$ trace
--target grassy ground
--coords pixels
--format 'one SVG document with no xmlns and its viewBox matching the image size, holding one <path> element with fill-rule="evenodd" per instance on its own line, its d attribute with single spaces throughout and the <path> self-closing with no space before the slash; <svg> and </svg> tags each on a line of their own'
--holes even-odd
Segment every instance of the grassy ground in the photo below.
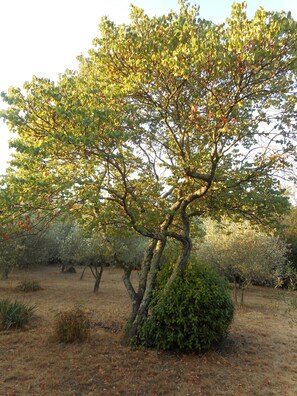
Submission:
<svg viewBox="0 0 297 396">
<path fill-rule="evenodd" d="M 246 292 L 246 305 L 242 308 L 238 308 L 228 341 L 222 350 L 208 353 L 204 355 L 194 354 L 183 355 L 159 352 L 152 350 L 133 350 L 120 344 L 124 322 L 130 311 L 129 300 L 121 279 L 121 270 L 108 268 L 103 275 L 102 283 L 98 296 L 92 294 L 93 279 L 89 272 L 85 274 L 84 280 L 79 281 L 80 274 L 61 274 L 58 267 L 48 267 L 27 273 L 19 272 L 11 274 L 8 280 L 0 282 L 0 298 L 11 298 L 37 305 L 36 317 L 27 329 L 22 331 L 6 331 L 0 333 L 0 353 L 1 359 L 0 382 L 0 395 L 12 396 L 17 395 L 76 395 L 221 395 L 292 396 L 297 394 L 297 293 L 282 292 L 272 289 L 254 287 Z M 76 304 L 84 308 L 92 318 L 92 334 L 90 340 L 81 344 L 66 345 L 57 343 L 53 336 L 52 324 L 55 313 L 72 307 Z M 17 292 L 14 287 L 24 278 L 36 279 L 41 283 L 43 290 L 29 293 Z"/>
</svg>

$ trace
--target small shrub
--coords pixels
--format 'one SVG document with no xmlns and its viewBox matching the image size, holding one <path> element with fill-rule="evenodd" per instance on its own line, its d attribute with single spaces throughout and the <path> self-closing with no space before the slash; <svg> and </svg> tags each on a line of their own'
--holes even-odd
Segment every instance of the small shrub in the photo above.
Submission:
<svg viewBox="0 0 297 396">
<path fill-rule="evenodd" d="M 19 283 L 16 287 L 17 292 L 18 291 L 27 292 L 32 292 L 42 290 L 42 288 L 37 280 L 24 280 L 20 282 Z"/>
<path fill-rule="evenodd" d="M 19 329 L 24 327 L 28 323 L 34 312 L 36 308 L 35 306 L 31 306 L 24 303 L 18 302 L 17 301 L 13 302 L 7 299 L 3 299 L 5 300 L 0 300 L 0 330 Z"/>
<path fill-rule="evenodd" d="M 159 280 L 150 308 L 150 314 L 140 330 L 139 343 L 146 347 L 153 347 L 163 350 L 194 351 L 204 352 L 221 343 L 228 334 L 228 329 L 232 321 L 234 312 L 234 306 L 225 280 L 216 273 L 204 265 L 190 265 L 182 277 L 178 277 L 164 293 L 164 280 L 168 279 L 168 268 L 161 272 Z"/>
<path fill-rule="evenodd" d="M 89 336 L 90 332 L 90 321 L 85 312 L 78 308 L 73 309 L 65 312 L 61 312 L 57 314 L 54 326 L 55 335 L 59 342 L 70 343 L 77 341 L 82 341 L 86 340 Z"/>
<path fill-rule="evenodd" d="M 276 277 L 275 284 L 275 288 L 287 289 L 292 291 L 297 290 L 297 272 L 290 264 L 286 269 L 284 273 Z"/>
</svg>

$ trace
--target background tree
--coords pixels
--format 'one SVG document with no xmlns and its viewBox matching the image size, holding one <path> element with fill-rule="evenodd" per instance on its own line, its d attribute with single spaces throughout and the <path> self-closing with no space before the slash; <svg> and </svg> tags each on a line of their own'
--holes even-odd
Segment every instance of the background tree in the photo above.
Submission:
<svg viewBox="0 0 297 396">
<path fill-rule="evenodd" d="M 0 246 L 0 266 L 1 278 L 3 279 L 7 279 L 9 274 L 9 273 L 15 265 L 15 258 L 13 254 L 12 254 L 14 246 L 10 238 L 6 237 L 1 241 Z"/>
<path fill-rule="evenodd" d="M 208 219 L 204 221 L 205 231 L 205 236 L 202 243 L 198 242 L 196 247 L 197 251 L 196 255 L 200 260 L 204 260 L 215 268 L 228 279 L 234 281 L 234 290 L 235 300 L 237 304 L 237 285 L 241 290 L 241 305 L 243 305 L 243 295 L 244 289 L 253 282 L 274 283 L 278 276 L 285 274 L 286 269 L 289 265 L 288 259 L 289 251 L 289 247 L 279 238 L 261 231 L 258 227 L 253 226 L 247 221 L 236 223 L 225 220 L 219 223 Z"/>
<path fill-rule="evenodd" d="M 287 287 L 291 289 L 297 289 L 297 208 L 292 206 L 290 212 L 286 215 L 281 223 L 280 235 L 286 242 L 289 246 L 290 249 L 289 254 L 290 265 L 284 273 L 280 274 L 279 281 L 279 287 Z"/>
<path fill-rule="evenodd" d="M 292 207 L 289 213 L 285 218 L 283 222 L 283 223 L 285 227 L 284 232 L 284 236 L 289 244 L 291 248 L 290 259 L 292 263 L 292 266 L 297 273 L 297 207 Z"/>
<path fill-rule="evenodd" d="M 100 25 L 100 38 L 94 39 L 94 47 L 87 58 L 82 57 L 78 73 L 67 71 L 56 83 L 35 77 L 21 89 L 12 89 L 1 97 L 10 105 L 2 114 L 12 131 L 18 134 L 12 145 L 16 150 L 10 171 L 4 180 L 9 195 L 15 197 L 13 210 L 31 210 L 41 208 L 47 212 L 74 210 L 86 220 L 102 226 L 114 224 L 134 230 L 150 240 L 141 268 L 138 286 L 132 285 L 128 271 L 124 280 L 132 302 L 131 338 L 137 334 L 139 326 L 146 318 L 166 242 L 170 238 L 179 243 L 179 253 L 168 284 L 185 270 L 191 253 L 191 220 L 198 215 L 220 216 L 227 211 L 230 215 L 268 221 L 274 218 L 275 211 L 283 211 L 289 202 L 282 194 L 277 174 L 291 165 L 291 155 L 296 155 L 292 140 L 295 132 L 296 120 L 294 116 L 296 80 L 296 22 L 287 14 L 258 10 L 251 21 L 246 17 L 245 3 L 233 5 L 230 19 L 219 25 L 199 18 L 197 7 L 190 8 L 185 1 L 180 1 L 180 12 L 150 19 L 140 8 L 132 7 L 129 25 L 117 25 L 105 18 Z"/>
<path fill-rule="evenodd" d="M 30 217 L 28 214 L 23 216 L 19 216 L 17 224 L 12 221 L 6 224 L 2 222 L 0 229 L 0 260 L 4 278 L 8 276 L 9 272 L 14 268 L 23 269 L 28 269 L 39 265 L 43 265 L 54 262 L 59 254 L 59 247 L 60 241 L 58 238 L 63 236 L 56 233 L 49 237 L 49 232 L 47 220 L 40 218 Z"/>
</svg>

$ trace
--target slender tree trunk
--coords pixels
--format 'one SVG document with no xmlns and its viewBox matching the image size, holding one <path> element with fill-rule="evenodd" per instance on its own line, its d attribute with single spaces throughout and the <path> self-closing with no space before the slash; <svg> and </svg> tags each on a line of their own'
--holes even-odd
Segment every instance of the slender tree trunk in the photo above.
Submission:
<svg viewBox="0 0 297 396">
<path fill-rule="evenodd" d="M 141 301 L 144 295 L 146 287 L 148 277 L 152 262 L 154 256 L 158 241 L 156 240 L 151 240 L 147 250 L 146 255 L 143 261 L 141 269 L 139 276 L 139 282 L 138 287 L 137 294 L 139 301 Z"/>
<path fill-rule="evenodd" d="M 80 280 L 82 280 L 84 275 L 84 273 L 86 269 L 88 266 L 89 265 L 85 265 L 85 266 L 80 277 Z"/>
<path fill-rule="evenodd" d="M 139 291 L 144 294 L 139 298 L 138 303 L 138 309 L 132 312 L 131 319 L 131 325 L 127 332 L 125 336 L 125 340 L 130 341 L 133 337 L 137 336 L 139 328 L 147 316 L 150 302 L 151 302 L 152 294 L 156 281 L 157 275 L 159 271 L 161 258 L 166 244 L 166 240 L 159 240 L 155 245 L 151 245 L 151 249 L 154 248 L 154 255 L 147 254 L 146 260 L 150 260 L 150 267 L 146 274 L 145 278 L 141 279 L 141 283 L 145 281 L 145 288 L 143 283 Z M 147 261 L 146 265 L 149 263 Z"/>
<path fill-rule="evenodd" d="M 234 276 L 234 283 L 233 281 L 234 287 L 234 291 L 233 289 L 234 293 L 234 300 L 236 305 L 238 304 L 237 293 L 237 283 L 236 276 Z"/>
<path fill-rule="evenodd" d="M 241 295 L 240 306 L 242 307 L 244 304 L 244 288 L 242 284 L 241 289 Z"/>
<path fill-rule="evenodd" d="M 125 286 L 130 298 L 132 306 L 132 316 L 137 313 L 137 310 L 139 306 L 139 303 L 137 294 L 132 284 L 131 279 L 131 272 L 132 272 L 131 268 L 127 268 L 125 267 L 123 268 L 124 272 L 123 276 L 122 278 Z"/>
<path fill-rule="evenodd" d="M 130 320 L 133 321 L 136 316 L 146 288 L 146 284 L 152 261 L 157 243 L 157 240 L 152 239 L 149 244 L 148 248 L 146 250 L 145 255 L 142 262 L 139 278 L 138 290 L 136 291 L 131 281 L 131 272 L 132 272 L 131 268 L 120 263 L 124 271 L 123 277 L 123 281 L 130 298 L 132 305 L 132 312 Z"/>
<path fill-rule="evenodd" d="M 182 243 L 183 247 L 180 257 L 180 259 L 178 265 L 181 276 L 183 274 L 186 268 L 190 258 L 192 249 L 192 241 L 190 237 L 188 236 L 187 235 Z"/>
<path fill-rule="evenodd" d="M 100 270 L 98 273 L 98 269 L 96 266 L 96 275 L 94 287 L 94 293 L 98 294 L 101 280 L 104 268 L 103 262 L 100 266 Z"/>
<path fill-rule="evenodd" d="M 166 291 L 169 287 L 174 281 L 178 276 L 182 276 L 186 268 L 189 261 L 192 249 L 192 243 L 191 238 L 188 236 L 183 238 L 182 243 L 182 250 L 176 263 L 172 273 L 166 285 L 165 289 Z"/>
<path fill-rule="evenodd" d="M 178 260 L 170 277 L 167 283 L 165 290 L 171 285 L 178 276 L 182 276 L 185 271 L 191 255 L 192 247 L 192 241 L 190 235 L 190 224 L 189 217 L 187 214 L 187 207 L 188 203 L 186 202 L 181 205 L 180 214 L 183 230 L 182 236 L 173 232 L 172 236 L 183 245 Z"/>
<path fill-rule="evenodd" d="M 134 337 L 137 337 L 139 329 L 148 314 L 149 307 L 156 282 L 157 275 L 160 269 L 160 263 L 163 252 L 166 245 L 166 237 L 157 241 L 151 241 L 150 245 L 145 258 L 139 280 L 139 288 L 132 302 L 133 308 L 131 318 L 131 324 L 125 335 L 125 340 L 130 340 Z M 179 275 L 182 275 L 185 270 L 189 260 L 192 248 L 192 242 L 190 236 L 190 225 L 189 218 L 186 212 L 188 203 L 187 201 L 182 205 L 178 204 L 178 208 L 180 208 L 180 216 L 182 223 L 183 231 L 181 235 L 175 232 L 166 232 L 172 222 L 173 218 L 163 226 L 162 232 L 168 236 L 177 239 L 182 245 L 182 250 L 172 275 L 166 287 Z"/>
<path fill-rule="evenodd" d="M 95 263 L 95 265 L 89 265 L 89 267 L 95 279 L 94 290 L 93 288 L 94 293 L 98 294 L 99 289 L 102 276 L 104 268 L 104 263 L 101 263 L 100 266 L 100 271 L 98 271 L 98 267 Z"/>
</svg>

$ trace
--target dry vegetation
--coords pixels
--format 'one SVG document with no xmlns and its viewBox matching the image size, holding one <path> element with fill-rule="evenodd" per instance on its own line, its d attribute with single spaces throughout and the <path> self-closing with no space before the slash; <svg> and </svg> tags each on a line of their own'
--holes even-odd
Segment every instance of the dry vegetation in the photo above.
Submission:
<svg viewBox="0 0 297 396">
<path fill-rule="evenodd" d="M 121 270 L 109 268 L 103 274 L 102 285 L 98 295 L 92 293 L 93 277 L 87 273 L 83 281 L 79 281 L 80 274 L 62 274 L 57 267 L 48 267 L 27 273 L 17 272 L 11 274 L 8 280 L 0 282 L 0 298 L 9 298 L 27 302 L 37 305 L 36 317 L 27 329 L 22 331 L 6 331 L 0 333 L 1 368 L 0 373 L 0 395 L 18 395 L 171 395 L 293 395 L 297 395 L 297 308 L 287 304 L 279 290 L 255 287 L 246 292 L 246 306 L 238 309 L 228 342 L 221 351 L 214 351 L 204 355 L 165 353 L 152 350 L 133 350 L 120 344 L 121 334 L 125 319 L 129 313 L 129 300 L 121 280 Z M 91 338 L 86 342 L 65 345 L 57 343 L 53 336 L 53 320 L 57 312 L 73 307 L 78 305 L 87 311 L 90 316 L 92 324 Z M 39 281 L 44 290 L 35 292 L 24 293 L 15 290 L 15 286 L 24 278 L 30 278 Z M 297 293 L 287 293 L 284 297 L 297 305 Z"/>
</svg>

